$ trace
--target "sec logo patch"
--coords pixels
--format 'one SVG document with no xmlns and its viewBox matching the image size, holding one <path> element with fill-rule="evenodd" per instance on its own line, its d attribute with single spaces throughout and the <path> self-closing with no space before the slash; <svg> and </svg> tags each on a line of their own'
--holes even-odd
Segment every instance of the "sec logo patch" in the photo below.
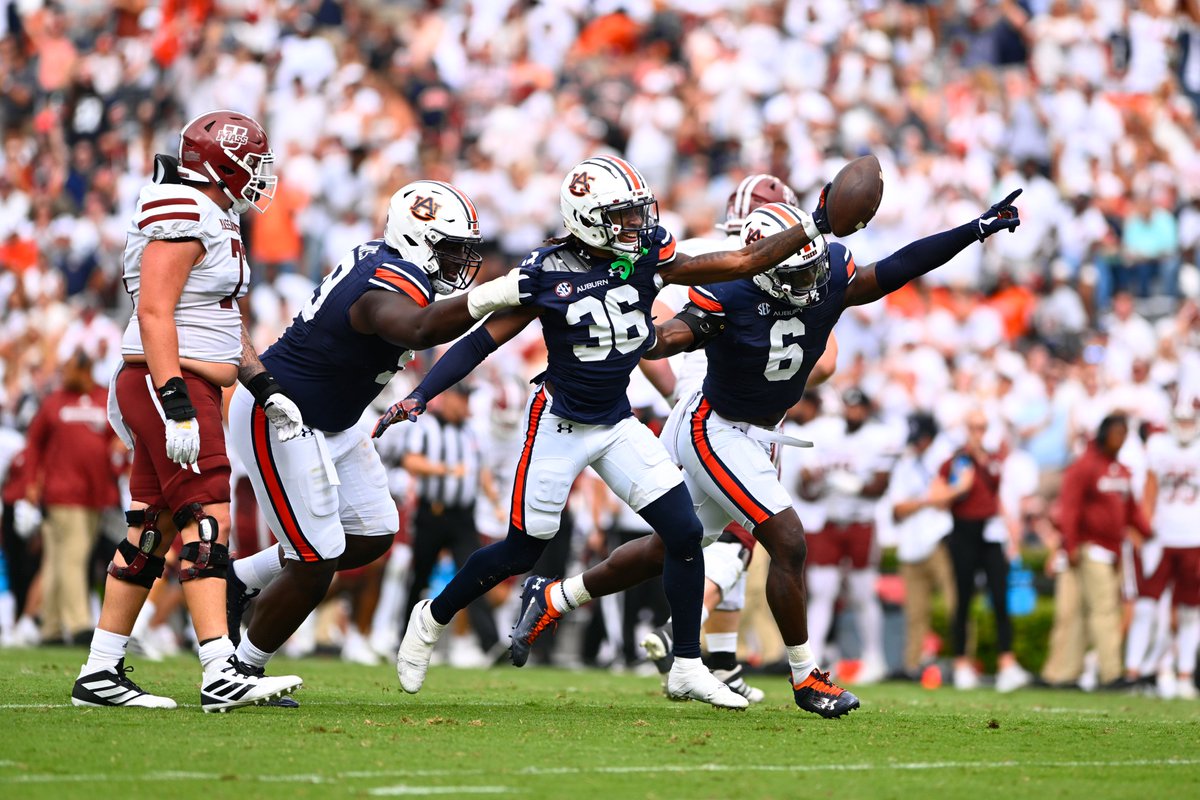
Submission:
<svg viewBox="0 0 1200 800">
<path fill-rule="evenodd" d="M 556 285 L 554 290 L 556 295 L 561 298 L 567 298 L 573 293 L 574 287 L 569 281 L 562 281 Z"/>
<path fill-rule="evenodd" d="M 764 316 L 768 316 L 771 312 L 771 308 L 769 304 L 765 302 L 758 304 L 757 309 L 759 315 Z"/>
</svg>

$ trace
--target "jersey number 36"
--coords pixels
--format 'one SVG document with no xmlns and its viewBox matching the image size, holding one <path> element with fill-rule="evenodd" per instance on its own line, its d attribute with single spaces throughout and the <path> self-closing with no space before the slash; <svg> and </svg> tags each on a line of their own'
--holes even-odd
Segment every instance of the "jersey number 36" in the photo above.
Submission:
<svg viewBox="0 0 1200 800">
<path fill-rule="evenodd" d="M 573 346 L 574 355 L 582 362 L 604 361 L 614 349 L 621 355 L 636 351 L 648 337 L 649 332 L 644 312 L 636 308 L 627 308 L 638 302 L 638 291 L 633 286 L 623 285 L 609 290 L 602 299 L 596 296 L 586 296 L 572 303 L 567 307 L 565 315 L 567 323 L 573 326 L 580 323 L 586 318 L 590 319 L 588 335 L 596 341 Z"/>
</svg>

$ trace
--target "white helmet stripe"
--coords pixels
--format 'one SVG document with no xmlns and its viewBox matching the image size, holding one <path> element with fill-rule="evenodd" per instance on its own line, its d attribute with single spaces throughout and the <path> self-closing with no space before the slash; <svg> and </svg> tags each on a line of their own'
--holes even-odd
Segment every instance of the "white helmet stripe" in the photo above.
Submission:
<svg viewBox="0 0 1200 800">
<path fill-rule="evenodd" d="M 741 181 L 736 191 L 734 207 L 734 212 L 743 216 L 748 215 L 750 210 L 747 207 L 753 194 L 754 190 L 760 182 L 772 176 L 765 174 L 757 174 L 748 176 Z"/>
</svg>

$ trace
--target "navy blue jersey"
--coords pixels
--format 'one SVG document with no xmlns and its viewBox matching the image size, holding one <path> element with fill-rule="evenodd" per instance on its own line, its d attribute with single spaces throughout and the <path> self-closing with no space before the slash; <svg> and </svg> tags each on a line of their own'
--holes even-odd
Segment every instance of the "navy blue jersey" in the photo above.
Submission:
<svg viewBox="0 0 1200 800">
<path fill-rule="evenodd" d="M 748 278 L 690 289 L 688 306 L 693 312 L 720 315 L 727 321 L 725 331 L 705 345 L 708 367 L 702 391 L 718 415 L 737 420 L 780 417 L 801 398 L 809 375 L 826 348 L 829 336 L 843 310 L 845 291 L 855 272 L 853 257 L 845 247 L 834 242 L 830 246 L 830 276 L 818 303 L 801 309 L 769 295 Z"/>
<path fill-rule="evenodd" d="M 380 238 L 355 247 L 322 282 L 282 336 L 260 358 L 301 411 L 305 423 L 322 431 L 339 432 L 356 425 L 367 407 L 399 369 L 412 358 L 410 352 L 375 335 L 361 334 L 352 328 L 349 317 L 350 308 L 366 291 L 377 290 L 405 294 L 423 308 L 433 302 L 434 293 L 425 272 L 402 258 Z"/>
<path fill-rule="evenodd" d="M 615 424 L 632 413 L 626 393 L 631 373 L 643 354 L 656 342 L 651 314 L 652 304 L 662 284 L 657 272 L 675 258 L 676 240 L 660 226 L 644 240 L 644 251 L 625 280 L 611 272 L 612 256 L 601 258 L 585 255 L 565 244 L 536 249 L 520 266 L 532 278 L 532 304 L 543 309 L 540 318 L 548 354 L 548 367 L 543 377 L 554 384 L 552 413 L 585 424 Z"/>
</svg>

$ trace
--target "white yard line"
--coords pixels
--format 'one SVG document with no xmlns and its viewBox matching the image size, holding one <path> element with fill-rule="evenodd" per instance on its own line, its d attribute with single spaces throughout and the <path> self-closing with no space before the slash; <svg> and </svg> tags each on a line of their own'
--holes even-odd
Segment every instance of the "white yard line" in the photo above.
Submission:
<svg viewBox="0 0 1200 800">
<path fill-rule="evenodd" d="M 396 786 L 371 788 L 367 794 L 374 796 L 405 796 L 475 794 L 498 794 L 511 793 L 517 791 L 508 787 L 496 786 L 417 786 L 400 785 Z"/>
<path fill-rule="evenodd" d="M 550 776 L 600 774 L 675 774 L 693 772 L 766 772 L 789 773 L 962 770 L 1015 770 L 1074 768 L 1117 769 L 1135 767 L 1200 767 L 1200 758 L 1167 758 L 1112 761 L 1087 760 L 1073 761 L 1010 761 L 988 762 L 963 761 L 836 764 L 772 764 L 756 765 L 721 764 L 570 767 L 526 767 L 512 773 L 524 776 Z M 237 774 L 238 780 L 280 783 L 332 784 L 352 780 L 370 780 L 431 777 L 462 777 L 473 775 L 495 774 L 497 770 L 465 769 L 349 771 L 326 774 Z M 203 772 L 162 771 L 149 773 L 48 774 L 26 773 L 0 776 L 0 784 L 29 783 L 99 783 L 175 781 L 212 781 L 213 773 Z M 478 787 L 491 791 L 502 787 Z M 2 766 L 17 766 L 11 762 Z"/>
</svg>

